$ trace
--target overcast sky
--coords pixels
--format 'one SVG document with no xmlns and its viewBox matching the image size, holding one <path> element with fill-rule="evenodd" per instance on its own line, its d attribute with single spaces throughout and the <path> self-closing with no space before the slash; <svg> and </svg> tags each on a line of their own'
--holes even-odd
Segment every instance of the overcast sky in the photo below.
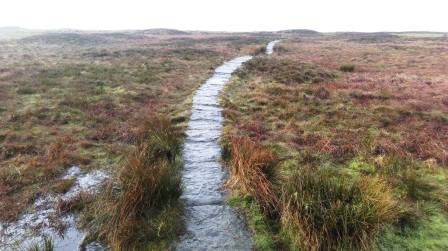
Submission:
<svg viewBox="0 0 448 251">
<path fill-rule="evenodd" d="M 244 31 L 276 30 L 300 28 L 313 29 L 320 31 L 403 31 L 415 30 L 448 31 L 448 0 L 310 0 L 306 1 L 294 0 L 251 1 L 243 0 L 130 0 L 123 1 L 112 0 L 0 0 L 0 26 L 18 26 L 26 28 L 45 29 L 54 29 L 67 28 L 92 30 L 105 29 L 109 30 L 120 29 L 171 28 L 189 30 Z"/>
</svg>

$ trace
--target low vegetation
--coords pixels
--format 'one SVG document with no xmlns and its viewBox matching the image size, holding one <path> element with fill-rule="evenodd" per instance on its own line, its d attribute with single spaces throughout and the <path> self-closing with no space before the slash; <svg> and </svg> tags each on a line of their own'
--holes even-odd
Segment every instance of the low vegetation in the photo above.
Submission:
<svg viewBox="0 0 448 251">
<path fill-rule="evenodd" d="M 381 227 L 388 223 L 392 223 L 397 217 L 398 211 L 392 197 L 392 191 L 381 178 L 359 177 L 353 179 L 349 176 L 342 175 L 329 168 L 321 168 L 317 169 L 307 167 L 295 169 L 287 178 L 282 196 L 282 206 L 281 220 L 284 234 L 288 237 L 293 245 L 297 247 L 302 247 L 307 250 L 338 250 L 344 248 L 357 249 L 369 247 L 371 236 L 378 232 Z"/>
<path fill-rule="evenodd" d="M 355 66 L 351 64 L 343 64 L 345 65 L 341 65 L 339 69 L 340 71 L 347 72 L 353 72 L 355 70 Z"/>
<path fill-rule="evenodd" d="M 444 235 L 448 234 L 447 221 L 447 170 L 448 122 L 443 115 L 448 108 L 443 102 L 448 80 L 447 70 L 440 60 L 448 59 L 448 55 L 440 49 L 447 45 L 445 39 L 399 38 L 395 36 L 360 36 L 351 33 L 348 38 L 341 35 L 284 40 L 278 45 L 285 48 L 269 57 L 262 56 L 248 63 L 231 81 L 222 97 L 226 122 L 222 142 L 228 153 L 229 181 L 233 190 L 230 201 L 241 208 L 247 214 L 250 228 L 258 240 L 254 244 L 261 250 L 386 250 L 397 249 L 406 250 L 425 249 L 442 250 L 448 248 Z M 246 189 L 245 184 L 253 178 L 253 169 L 267 179 L 262 182 L 253 182 L 252 189 Z M 267 201 L 278 201 L 270 211 L 263 210 Z M 258 158 L 262 152 L 271 152 L 270 158 Z M 267 185 L 271 188 L 269 195 L 261 188 Z M 320 81 L 312 81 L 316 75 Z M 244 142 L 234 140 L 243 138 Z"/>
<path fill-rule="evenodd" d="M 148 30 L 144 31 L 111 33 L 45 33 L 17 40 L 0 41 L 0 144 L 0 222 L 14 221 L 38 198 L 47 194 L 67 192 L 73 184 L 74 179 L 60 179 L 68 167 L 78 165 L 84 173 L 96 169 L 104 169 L 111 175 L 110 179 L 99 194 L 83 193 L 68 200 L 60 200 L 57 206 L 59 214 L 74 212 L 81 214 L 81 224 L 91 233 L 87 241 L 99 239 L 117 250 L 128 250 L 143 248 L 156 250 L 166 248 L 182 229 L 181 214 L 183 209 L 177 200 L 181 191 L 178 174 L 179 162 L 178 149 L 189 114 L 192 93 L 209 75 L 216 66 L 234 56 L 253 52 L 268 40 L 264 37 L 254 33 L 237 37 L 223 34 L 193 34 L 172 30 Z"/>
<path fill-rule="evenodd" d="M 89 209 L 83 214 L 83 223 L 95 223 L 91 229 L 92 235 L 106 242 L 114 250 L 137 250 L 161 248 L 167 248 L 169 243 L 177 236 L 182 229 L 182 208 L 178 199 L 181 194 L 180 163 L 180 133 L 179 128 L 174 127 L 168 118 L 158 117 L 152 117 L 144 121 L 138 141 L 135 146 L 131 149 L 122 162 L 122 167 L 115 182 L 110 183 L 98 197 L 89 204 Z"/>
<path fill-rule="evenodd" d="M 271 182 L 275 173 L 274 167 L 277 161 L 275 156 L 272 151 L 260 147 L 253 143 L 250 139 L 243 137 L 239 138 L 235 138 L 231 140 L 231 149 L 230 153 L 232 157 L 229 164 L 229 168 L 230 178 L 226 181 L 226 186 L 232 189 L 253 195 L 254 199 L 258 202 L 264 212 L 269 213 L 275 213 L 276 206 L 279 202 L 275 193 L 274 186 Z"/>
<path fill-rule="evenodd" d="M 44 238 L 44 239 L 42 244 L 37 243 L 33 244 L 29 247 L 28 246 L 27 251 L 53 251 L 54 249 L 53 243 L 51 238 L 48 237 Z"/>
<path fill-rule="evenodd" d="M 285 84 L 316 83 L 324 81 L 334 78 L 335 74 L 329 71 L 324 70 L 312 65 L 290 60 L 267 57 L 257 57 L 247 63 L 245 67 L 239 72 L 240 76 L 249 72 L 271 78 L 275 81 Z"/>
<path fill-rule="evenodd" d="M 274 233 L 278 230 L 278 223 L 273 220 L 266 218 L 264 211 L 260 207 L 258 203 L 254 201 L 253 197 L 248 194 L 242 194 L 235 192 L 231 194 L 228 200 L 228 203 L 233 206 L 242 209 L 247 216 L 247 223 L 248 227 L 252 233 L 252 239 L 254 246 L 256 250 L 265 251 L 275 250 L 279 249 L 281 243 L 274 237 Z"/>
<path fill-rule="evenodd" d="M 192 93 L 223 60 L 250 52 L 257 55 L 233 76 L 222 97 L 225 125 L 222 141 L 230 174 L 225 186 L 232 190 L 228 201 L 246 214 L 256 250 L 443 250 L 448 249 L 448 190 L 446 184 L 448 177 L 448 109 L 447 40 L 442 37 L 403 36 L 387 33 L 349 33 L 323 34 L 308 30 L 290 30 L 281 33 L 284 37 L 271 56 L 264 55 L 266 41 L 279 34 L 216 34 L 157 29 L 143 31 L 111 33 L 37 33 L 23 39 L 0 41 L 0 222 L 14 221 L 41 195 L 66 193 L 76 181 L 61 178 L 68 166 L 77 165 L 84 171 L 106 168 L 111 178 L 95 193 L 81 193 L 68 200 L 60 200 L 57 204 L 58 214 L 75 213 L 80 215 L 78 223 L 89 233 L 86 242 L 95 240 L 105 243 L 114 250 L 167 250 L 183 229 L 182 216 L 179 149 L 188 117 Z M 32 246 L 28 250 L 53 250 L 53 242 L 46 238 L 43 242 Z"/>
</svg>

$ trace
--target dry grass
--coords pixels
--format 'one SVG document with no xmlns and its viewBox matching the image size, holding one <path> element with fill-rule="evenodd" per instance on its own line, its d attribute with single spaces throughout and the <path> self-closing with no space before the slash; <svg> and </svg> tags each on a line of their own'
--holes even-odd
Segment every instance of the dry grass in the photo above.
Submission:
<svg viewBox="0 0 448 251">
<path fill-rule="evenodd" d="M 229 164 L 229 169 L 230 177 L 226 182 L 226 186 L 232 189 L 240 191 L 252 195 L 255 200 L 260 204 L 264 212 L 272 214 L 277 212 L 278 196 L 272 183 L 276 172 L 275 167 L 277 160 L 275 156 L 271 150 L 259 146 L 248 138 L 246 137 L 231 138 L 231 151 L 230 149 L 231 158 Z"/>
<path fill-rule="evenodd" d="M 43 243 L 35 243 L 28 247 L 27 250 L 28 251 L 53 251 L 54 249 L 54 247 L 52 239 L 49 237 L 45 237 L 43 241 Z"/>
<path fill-rule="evenodd" d="M 294 246 L 301 247 L 305 250 L 328 250 L 353 249 L 366 249 L 370 247 L 371 237 L 379 231 L 385 224 L 394 222 L 398 214 L 396 203 L 393 199 L 391 190 L 384 180 L 378 178 L 362 177 L 353 181 L 348 177 L 341 176 L 333 171 L 326 169 L 314 169 L 305 167 L 297 170 L 288 176 L 282 197 L 282 209 L 281 220 L 284 232 L 290 239 Z"/>
<path fill-rule="evenodd" d="M 71 198 L 69 199 L 59 199 L 57 203 L 58 214 L 63 215 L 70 212 L 70 213 L 79 212 L 84 209 L 86 205 L 92 203 L 95 198 L 93 194 L 89 192 L 81 191 Z"/>
<path fill-rule="evenodd" d="M 102 239 L 114 250 L 138 250 L 143 249 L 152 243 L 156 243 L 168 240 L 172 240 L 181 229 L 181 209 L 178 199 L 181 194 L 181 181 L 179 173 L 180 169 L 178 156 L 179 152 L 180 140 L 179 128 L 175 127 L 167 117 L 152 117 L 142 124 L 141 134 L 136 145 L 126 156 L 116 184 L 111 185 L 93 205 L 89 212 L 94 216 L 93 221 L 99 224 L 95 226 L 97 234 Z M 106 212 L 98 212 L 95 206 L 99 206 Z"/>
</svg>

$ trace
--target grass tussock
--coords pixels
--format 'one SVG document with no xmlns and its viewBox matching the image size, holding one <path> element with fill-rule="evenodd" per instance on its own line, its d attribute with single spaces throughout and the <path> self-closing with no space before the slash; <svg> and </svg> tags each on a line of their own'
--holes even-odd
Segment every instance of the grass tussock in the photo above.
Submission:
<svg viewBox="0 0 448 251">
<path fill-rule="evenodd" d="M 344 248 L 365 249 L 369 247 L 371 238 L 382 226 L 395 220 L 398 213 L 396 205 L 391 195 L 391 191 L 384 181 L 378 178 L 363 177 L 352 181 L 347 177 L 341 176 L 328 169 L 301 168 L 289 176 L 283 188 L 281 221 L 283 230 L 294 245 L 302 247 L 306 250 L 338 250 Z"/>
<path fill-rule="evenodd" d="M 261 46 L 255 49 L 256 50 L 252 53 L 255 55 L 261 55 L 266 53 L 266 46 L 262 45 L 264 46 Z"/>
<path fill-rule="evenodd" d="M 274 169 L 277 159 L 271 150 L 259 146 L 247 137 L 236 137 L 231 140 L 231 159 L 229 165 L 229 169 L 230 177 L 226 183 L 226 185 L 232 189 L 238 190 L 244 193 L 250 194 L 261 206 L 264 212 L 270 213 L 274 213 L 277 208 L 278 198 L 275 191 L 274 185 L 271 181 L 276 173 Z"/>
<path fill-rule="evenodd" d="M 41 244 L 37 243 L 32 244 L 32 245 L 27 248 L 27 251 L 53 251 L 54 249 L 54 247 L 52 239 L 49 237 L 44 237 L 43 241 Z"/>
<path fill-rule="evenodd" d="M 94 197 L 95 196 L 90 193 L 85 191 L 81 191 L 81 192 L 77 194 L 73 197 L 67 200 L 59 199 L 57 205 L 58 213 L 62 215 L 69 212 L 79 212 L 87 205 L 93 202 Z"/>
<path fill-rule="evenodd" d="M 99 225 L 97 235 L 108 243 L 113 250 L 130 250 L 155 249 L 159 248 L 158 243 L 163 243 L 174 238 L 181 228 L 181 208 L 178 199 L 181 194 L 181 181 L 179 173 L 180 167 L 178 159 L 180 140 L 179 130 L 172 124 L 168 118 L 160 117 L 155 117 L 143 124 L 138 142 L 125 158 L 116 184 L 111 184 L 97 203 L 100 210 L 93 210 L 93 218 Z M 103 204 L 108 205 L 105 209 Z"/>
<path fill-rule="evenodd" d="M 282 172 L 282 175 L 276 174 L 276 168 L 280 168 L 278 159 L 271 149 L 263 147 L 246 137 L 232 137 L 230 141 L 231 146 L 230 159 L 228 167 L 230 175 L 227 186 L 236 191 L 237 197 L 231 197 L 231 201 L 244 210 L 248 217 L 252 230 L 257 238 L 257 245 L 263 250 L 272 250 L 276 247 L 288 247 L 294 250 L 299 247 L 305 250 L 367 249 L 371 247 L 371 242 L 373 238 L 385 225 L 394 223 L 405 217 L 393 196 L 393 192 L 387 181 L 379 176 L 365 176 L 347 175 L 338 170 L 320 167 L 297 167 L 297 163 Z M 277 233 L 266 227 L 266 221 L 278 226 Z"/>
<path fill-rule="evenodd" d="M 340 66 L 339 70 L 343 72 L 354 72 L 355 70 L 355 66 L 352 64 L 344 64 Z"/>
</svg>

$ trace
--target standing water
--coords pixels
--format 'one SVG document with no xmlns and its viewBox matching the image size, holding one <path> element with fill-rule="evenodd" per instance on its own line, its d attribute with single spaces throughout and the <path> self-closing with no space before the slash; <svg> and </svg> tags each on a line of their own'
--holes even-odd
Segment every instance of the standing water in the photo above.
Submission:
<svg viewBox="0 0 448 251">
<path fill-rule="evenodd" d="M 185 204 L 185 218 L 187 231 L 181 238 L 176 250 L 251 250 L 252 246 L 250 235 L 242 218 L 229 206 L 224 203 L 225 194 L 221 190 L 226 174 L 220 162 L 221 149 L 218 143 L 223 120 L 218 102 L 219 93 L 229 79 L 232 73 L 244 63 L 252 58 L 251 56 L 242 56 L 227 62 L 215 70 L 215 74 L 200 87 L 193 98 L 192 113 L 186 133 L 187 137 L 183 149 L 184 160 L 185 164 L 182 173 L 184 191 L 182 198 Z M 273 48 L 277 40 L 269 43 L 266 49 L 266 54 L 272 54 Z"/>
<path fill-rule="evenodd" d="M 32 246 L 36 244 L 41 245 L 46 237 L 51 239 L 56 251 L 76 251 L 83 243 L 86 233 L 82 230 L 77 228 L 74 214 L 63 215 L 59 220 L 59 224 L 65 225 L 65 230 L 61 232 L 54 228 L 52 223 L 58 216 L 56 206 L 59 200 L 69 200 L 75 197 L 82 192 L 95 192 L 98 185 L 108 178 L 108 174 L 102 170 L 98 170 L 83 174 L 78 166 L 73 166 L 67 170 L 66 174 L 61 178 L 64 180 L 74 180 L 74 184 L 65 194 L 61 195 L 55 194 L 43 196 L 37 199 L 30 209 L 20 217 L 18 221 L 6 223 L 0 221 L 0 250 L 9 251 L 9 250 L 18 251 L 31 249 Z M 85 250 L 104 250 L 96 243 L 86 245 Z"/>
</svg>

